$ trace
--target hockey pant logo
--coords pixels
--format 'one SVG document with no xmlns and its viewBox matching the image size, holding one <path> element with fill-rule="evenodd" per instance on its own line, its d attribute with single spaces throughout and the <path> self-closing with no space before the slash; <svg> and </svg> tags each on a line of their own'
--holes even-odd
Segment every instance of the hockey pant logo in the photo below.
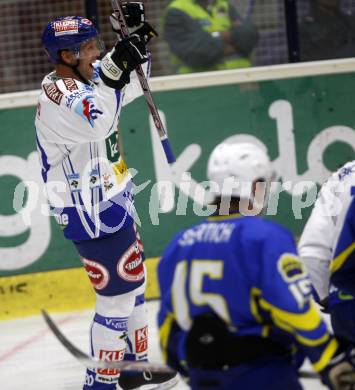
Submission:
<svg viewBox="0 0 355 390">
<path fill-rule="evenodd" d="M 148 347 L 148 326 L 145 326 L 145 327 L 138 329 L 135 332 L 135 345 L 136 353 L 141 353 L 147 351 Z"/>
</svg>

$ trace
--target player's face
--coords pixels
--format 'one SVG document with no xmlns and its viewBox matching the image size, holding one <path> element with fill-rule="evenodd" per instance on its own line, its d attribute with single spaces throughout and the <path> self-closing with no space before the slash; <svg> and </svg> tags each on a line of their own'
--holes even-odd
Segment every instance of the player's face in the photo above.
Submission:
<svg viewBox="0 0 355 390">
<path fill-rule="evenodd" d="M 100 56 L 101 52 L 101 48 L 98 39 L 94 38 L 85 42 L 81 45 L 80 52 L 80 62 L 78 68 L 80 72 L 85 78 L 89 80 L 93 78 L 94 74 L 93 64 Z"/>
</svg>

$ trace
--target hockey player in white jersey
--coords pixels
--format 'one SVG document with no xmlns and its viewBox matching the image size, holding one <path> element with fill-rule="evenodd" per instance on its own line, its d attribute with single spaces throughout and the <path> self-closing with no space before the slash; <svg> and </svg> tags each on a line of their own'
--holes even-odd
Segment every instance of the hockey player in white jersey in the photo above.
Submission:
<svg viewBox="0 0 355 390">
<path fill-rule="evenodd" d="M 355 300 L 353 296 L 345 292 L 346 286 L 341 282 L 336 288 L 332 282 L 338 267 L 334 260 L 335 252 L 348 210 L 353 200 L 352 188 L 355 184 L 355 161 L 347 163 L 336 172 L 323 184 L 311 215 L 306 224 L 299 243 L 299 252 L 308 271 L 315 290 L 316 299 L 330 314 L 332 326 L 335 334 L 340 337 L 355 342 Z M 355 279 L 351 282 L 355 285 Z"/>
<path fill-rule="evenodd" d="M 99 61 L 101 50 L 98 33 L 91 21 L 79 16 L 63 17 L 50 22 L 43 31 L 42 41 L 50 60 L 54 63 L 55 70 L 44 77 L 35 121 L 37 145 L 42 169 L 42 175 L 52 213 L 63 230 L 64 236 L 74 243 L 96 293 L 96 311 L 90 331 L 91 355 L 103 360 L 146 360 L 148 349 L 148 331 L 144 300 L 145 276 L 143 247 L 134 224 L 134 210 L 131 178 L 124 161 L 117 151 L 116 133 L 121 107 L 141 94 L 141 89 L 134 69 L 141 64 L 148 76 L 150 60 L 146 45 L 155 32 L 145 20 L 143 2 L 121 4 L 131 33 L 129 38 L 119 39 L 112 50 Z M 120 373 L 116 370 L 93 370 L 87 369 L 84 390 L 102 390 L 146 388 L 170 388 L 176 381 L 175 374 L 137 373 Z"/>
</svg>

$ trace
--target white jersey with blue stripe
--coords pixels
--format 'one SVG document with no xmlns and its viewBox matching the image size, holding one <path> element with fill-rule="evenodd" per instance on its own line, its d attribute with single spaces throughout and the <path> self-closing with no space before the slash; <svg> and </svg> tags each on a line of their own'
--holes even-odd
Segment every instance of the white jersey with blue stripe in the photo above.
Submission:
<svg viewBox="0 0 355 390">
<path fill-rule="evenodd" d="M 89 85 L 70 78 L 58 78 L 54 72 L 46 75 L 42 83 L 42 91 L 39 97 L 38 107 L 35 121 L 36 129 L 37 148 L 39 153 L 43 180 L 45 184 L 47 195 L 53 214 L 63 230 L 66 238 L 73 240 L 84 240 L 96 238 L 115 232 L 131 223 L 134 210 L 131 177 L 123 160 L 119 155 L 116 140 L 117 128 L 121 107 L 143 94 L 135 71 L 130 74 L 131 82 L 121 91 L 110 88 L 103 83 L 98 74 L 100 62 L 95 63 L 95 76 Z M 149 73 L 149 64 L 144 65 L 145 74 Z"/>
<path fill-rule="evenodd" d="M 320 300 L 324 299 L 330 294 L 330 303 L 335 303 L 339 301 L 339 295 L 341 291 L 331 285 L 330 278 L 334 261 L 335 251 L 340 233 L 342 230 L 348 209 L 353 199 L 352 188 L 355 184 L 355 161 L 351 161 L 342 166 L 337 172 L 333 173 L 330 177 L 323 185 L 310 217 L 307 222 L 303 231 L 298 247 L 300 255 L 304 262 L 313 284 Z"/>
</svg>

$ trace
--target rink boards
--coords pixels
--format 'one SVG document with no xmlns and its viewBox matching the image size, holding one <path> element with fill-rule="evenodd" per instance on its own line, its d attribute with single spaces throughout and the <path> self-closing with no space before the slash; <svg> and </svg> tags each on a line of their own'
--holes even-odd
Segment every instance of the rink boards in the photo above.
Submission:
<svg viewBox="0 0 355 390">
<path fill-rule="evenodd" d="M 140 230 L 148 259 L 149 274 L 147 299 L 159 296 L 156 280 L 155 266 L 165 246 L 178 231 L 204 218 L 204 210 L 196 190 L 202 188 L 208 156 L 215 145 L 224 140 L 253 142 L 267 149 L 274 167 L 280 174 L 281 182 L 298 183 L 302 181 L 312 181 L 317 189 L 333 170 L 346 161 L 354 159 L 355 139 L 354 125 L 355 111 L 355 60 L 343 60 L 265 67 L 189 75 L 153 78 L 151 82 L 154 97 L 166 126 L 178 162 L 170 168 L 166 163 L 144 100 L 141 98 L 124 108 L 121 120 L 125 156 L 128 166 L 136 168 L 135 184 L 144 189 L 136 195 L 136 205 L 141 223 Z M 19 93 L 0 95 L 0 114 L 2 138 L 0 153 L 0 290 L 1 303 L 0 319 L 37 314 L 42 307 L 59 311 L 78 310 L 92 306 L 94 302 L 90 284 L 71 243 L 65 240 L 55 221 L 43 212 L 47 201 L 39 191 L 37 205 L 31 215 L 30 221 L 24 221 L 21 215 L 14 211 L 14 193 L 18 184 L 31 180 L 41 186 L 33 123 L 39 90 Z M 280 196 L 278 208 L 270 218 L 288 227 L 298 237 L 311 210 L 311 202 L 302 201 L 302 190 L 296 195 L 286 189 Z M 186 171 L 190 172 L 192 186 L 187 190 L 176 180 Z M 163 192 L 165 197 L 157 196 Z"/>
</svg>

